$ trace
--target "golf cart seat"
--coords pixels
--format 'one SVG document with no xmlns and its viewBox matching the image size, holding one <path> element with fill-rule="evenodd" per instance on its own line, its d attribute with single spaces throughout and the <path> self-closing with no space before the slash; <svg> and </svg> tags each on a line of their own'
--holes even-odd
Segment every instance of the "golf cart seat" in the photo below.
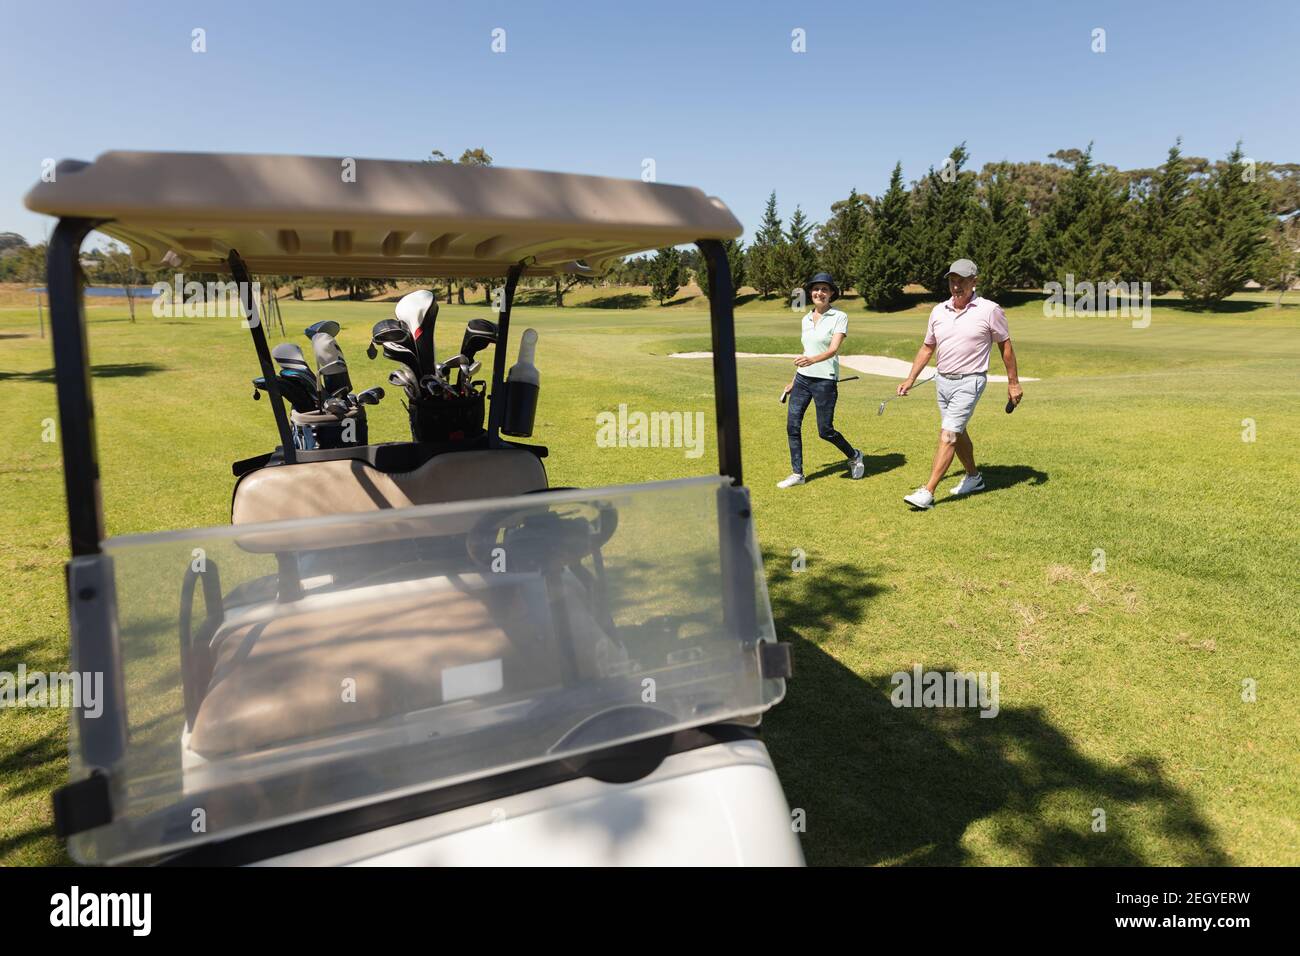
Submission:
<svg viewBox="0 0 1300 956">
<path fill-rule="evenodd" d="M 350 459 L 305 462 L 262 468 L 242 476 L 236 484 L 232 505 L 232 524 L 238 525 L 487 498 L 515 496 L 547 488 L 547 478 L 542 461 L 530 452 L 512 448 L 443 453 L 407 473 L 385 473 L 360 460 Z M 463 531 L 468 531 L 471 520 L 467 517 Z"/>
<path fill-rule="evenodd" d="M 246 753 L 293 742 L 335 736 L 353 729 L 373 730 L 388 722 L 409 723 L 414 715 L 457 700 L 488 697 L 507 688 L 513 693 L 557 685 L 563 680 L 543 582 L 530 575 L 480 577 L 473 574 L 375 586 L 343 607 L 328 598 L 307 599 L 295 612 L 254 620 L 230 620 L 212 643 L 216 650 L 210 683 L 191 725 L 187 749 L 204 760 Z M 594 677 L 607 636 L 587 612 L 577 580 L 565 581 L 566 631 L 571 635 L 578 677 Z M 343 682 L 350 679 L 352 693 L 345 699 Z"/>
</svg>

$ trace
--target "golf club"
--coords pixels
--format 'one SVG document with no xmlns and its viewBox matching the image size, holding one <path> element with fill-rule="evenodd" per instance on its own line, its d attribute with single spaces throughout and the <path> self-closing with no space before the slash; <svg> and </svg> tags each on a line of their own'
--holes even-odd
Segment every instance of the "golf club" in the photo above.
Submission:
<svg viewBox="0 0 1300 956">
<path fill-rule="evenodd" d="M 421 366 L 414 342 L 406 325 L 398 320 L 386 319 L 377 323 L 372 331 L 372 339 L 367 351 L 368 356 L 373 359 L 376 353 L 376 343 L 381 347 L 386 358 L 406 365 L 418 379 L 421 373 Z"/>
<path fill-rule="evenodd" d="M 312 336 L 312 344 L 316 359 L 318 372 L 323 390 L 331 395 L 350 392 L 352 387 L 345 360 L 334 336 L 326 331 L 321 331 Z M 338 322 L 330 322 L 334 326 L 337 330 Z"/>
<path fill-rule="evenodd" d="M 332 337 L 337 337 L 340 329 L 339 323 L 333 320 L 323 320 L 305 328 L 304 333 L 308 339 L 313 339 L 315 335 L 322 333 L 328 334 Z"/>
<path fill-rule="evenodd" d="M 470 361 L 462 354 L 453 356 L 436 367 L 436 374 L 445 381 L 449 381 L 450 373 L 453 368 L 461 368 Z"/>
<path fill-rule="evenodd" d="M 462 395 L 467 397 L 472 393 L 473 377 L 481 368 L 481 363 L 477 361 L 473 361 L 467 365 L 462 365 L 459 372 L 457 385 Z"/>
<path fill-rule="evenodd" d="M 384 396 L 384 389 L 381 387 L 373 387 L 356 394 L 354 403 L 359 406 L 364 405 L 378 405 Z"/>
<path fill-rule="evenodd" d="M 288 400 L 294 411 L 304 413 L 317 411 L 319 397 L 314 375 L 305 370 L 291 367 L 283 369 L 277 376 L 277 384 L 284 398 Z"/>
<path fill-rule="evenodd" d="M 395 318 L 404 324 L 409 331 L 413 345 L 412 350 L 418 359 L 417 375 L 433 369 L 435 363 L 434 332 L 438 311 L 438 304 L 432 292 L 427 290 L 418 290 L 402 297 L 395 306 Z"/>
<path fill-rule="evenodd" d="M 440 373 L 436 369 L 435 372 L 423 376 L 420 380 L 420 385 L 423 390 L 427 390 L 430 396 L 434 398 L 440 397 L 441 393 L 445 393 L 453 397 L 457 397 L 457 393 Z"/>
<path fill-rule="evenodd" d="M 412 370 L 404 365 L 390 371 L 388 379 L 391 385 L 403 387 L 407 396 L 412 402 L 417 401 L 420 393 L 420 384 Z"/>
<path fill-rule="evenodd" d="M 272 348 L 272 357 L 282 368 L 298 368 L 310 371 L 310 366 L 307 362 L 301 350 L 295 343 L 281 343 Z"/>
<path fill-rule="evenodd" d="M 881 402 L 877 410 L 877 416 L 883 415 L 885 407 L 888 403 L 896 398 L 905 397 L 897 394 L 888 398 Z M 935 375 L 930 378 L 918 381 L 912 387 L 913 389 L 928 382 L 933 381 Z M 909 388 L 909 395 L 911 390 Z"/>
<path fill-rule="evenodd" d="M 324 401 L 322 407 L 322 411 L 339 419 L 345 418 L 350 410 L 348 404 L 345 400 L 339 398 L 331 397 Z"/>
<path fill-rule="evenodd" d="M 479 318 L 475 318 L 468 321 L 462 341 L 461 353 L 468 358 L 472 359 L 476 353 L 490 346 L 494 346 L 499 341 L 499 329 L 496 323 L 490 320 Z"/>
<path fill-rule="evenodd" d="M 1005 413 L 1009 414 L 1013 413 L 1017 407 L 1017 403 L 1010 399 L 1009 398 L 1005 408 Z"/>
</svg>

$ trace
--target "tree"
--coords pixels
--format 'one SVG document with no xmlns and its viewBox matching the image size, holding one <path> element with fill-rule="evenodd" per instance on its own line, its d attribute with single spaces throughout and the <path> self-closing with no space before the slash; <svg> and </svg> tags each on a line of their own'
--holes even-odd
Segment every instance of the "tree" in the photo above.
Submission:
<svg viewBox="0 0 1300 956">
<path fill-rule="evenodd" d="M 651 265 L 650 276 L 651 293 L 662 307 L 665 302 L 674 298 L 682 284 L 682 278 L 679 252 L 673 247 L 666 247 L 657 250 Z"/>
<path fill-rule="evenodd" d="M 816 242 L 820 263 L 845 287 L 854 280 L 855 266 L 868 216 L 867 203 L 852 188 L 847 199 L 834 202 L 831 207 L 832 216 L 816 232 Z"/>
<path fill-rule="evenodd" d="M 746 280 L 746 254 L 743 243 L 737 240 L 732 239 L 724 241 L 724 249 L 728 263 L 733 285 L 733 302 Z M 701 253 L 698 263 L 694 269 L 694 278 L 702 293 L 706 298 L 710 298 L 710 285 L 705 257 Z"/>
<path fill-rule="evenodd" d="M 812 224 L 797 205 L 784 236 L 784 242 L 776 248 L 775 263 L 775 273 L 779 282 L 779 287 L 785 295 L 790 295 L 796 289 L 802 288 L 817 268 L 816 252 L 811 241 Z"/>
<path fill-rule="evenodd" d="M 1281 222 L 1273 229 L 1267 247 L 1262 255 L 1256 278 L 1264 288 L 1278 290 L 1276 305 L 1281 306 L 1283 294 L 1294 284 L 1300 271 L 1300 216 Z"/>
<path fill-rule="evenodd" d="M 1076 281 L 1102 281 L 1117 278 L 1123 266 L 1126 185 L 1113 168 L 1098 167 L 1092 163 L 1092 147 L 1090 143 L 1086 150 L 1060 151 L 1053 156 L 1073 158 L 1074 166 L 1062 183 L 1061 188 L 1041 218 L 1032 245 L 1032 254 L 1039 275 L 1053 281 L 1064 282 L 1066 274 L 1075 276 Z"/>
<path fill-rule="evenodd" d="M 461 165 L 480 166 L 492 166 L 493 158 L 481 146 L 471 149 L 465 149 L 458 160 L 453 161 L 438 149 L 431 150 L 429 157 L 423 161 L 429 163 L 457 163 Z M 473 280 L 449 277 L 447 281 L 446 304 L 452 304 L 453 286 L 458 286 L 458 304 L 466 304 L 465 293 L 465 286 L 467 282 L 473 284 Z"/>
<path fill-rule="evenodd" d="M 19 234 L 12 232 L 4 232 L 0 234 L 0 257 L 5 257 L 18 254 L 21 250 L 28 248 L 28 244 L 24 238 Z"/>
<path fill-rule="evenodd" d="M 563 295 L 585 281 L 589 281 L 589 277 L 578 274 L 564 274 L 558 273 L 553 276 L 555 299 L 555 306 L 564 307 Z"/>
<path fill-rule="evenodd" d="M 912 223 L 908 236 L 908 249 L 911 262 L 911 278 L 933 293 L 945 293 L 947 288 L 944 275 L 953 260 L 957 242 L 969 213 L 976 180 L 975 173 L 962 170 L 969 156 L 964 143 L 953 148 L 943 168 L 937 171 L 932 167 L 912 191 Z"/>
<path fill-rule="evenodd" d="M 1001 298 L 1006 292 L 1026 282 L 1030 232 L 1028 209 L 1022 191 L 1012 183 L 1009 170 L 1005 174 L 992 173 L 977 190 L 967 222 L 957 246 L 959 256 L 972 259 L 979 269 L 978 286 L 981 294 L 993 299 Z"/>
<path fill-rule="evenodd" d="M 1134 201 L 1129 204 L 1130 219 L 1127 231 L 1128 241 L 1125 251 L 1125 269 L 1130 279 L 1150 282 L 1153 293 L 1163 295 L 1174 286 L 1174 263 L 1178 259 L 1187 240 L 1190 187 L 1188 165 L 1182 156 L 1179 139 L 1169 150 L 1165 164 L 1132 184 Z"/>
<path fill-rule="evenodd" d="M 867 309 L 890 310 L 900 308 L 906 301 L 903 289 L 908 280 L 910 269 L 907 240 L 911 226 L 908 194 L 903 184 L 901 163 L 896 163 L 886 192 L 874 202 L 871 214 L 864 226 L 851 267 L 852 282 L 862 296 Z"/>
<path fill-rule="evenodd" d="M 104 250 L 103 263 L 104 275 L 117 285 L 121 286 L 128 303 L 129 319 L 132 323 L 136 322 L 134 305 L 135 285 L 141 277 L 128 249 L 113 242 Z"/>
<path fill-rule="evenodd" d="M 769 196 L 763 217 L 748 253 L 746 271 L 751 285 L 758 289 L 761 297 L 765 298 L 782 284 L 779 262 L 780 248 L 785 242 L 781 221 L 778 213 L 776 195 L 774 190 Z"/>
<path fill-rule="evenodd" d="M 1244 162 L 1239 142 L 1223 163 L 1216 164 L 1209 180 L 1195 189 L 1188 240 L 1174 267 L 1177 284 L 1188 300 L 1199 306 L 1213 306 L 1234 292 L 1257 273 L 1265 251 L 1271 218 L 1267 206 L 1267 195 Z"/>
</svg>

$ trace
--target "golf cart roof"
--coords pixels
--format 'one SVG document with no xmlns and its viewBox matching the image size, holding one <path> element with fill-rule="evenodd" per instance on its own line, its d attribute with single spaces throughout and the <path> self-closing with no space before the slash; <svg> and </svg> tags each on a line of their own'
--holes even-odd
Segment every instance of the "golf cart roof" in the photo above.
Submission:
<svg viewBox="0 0 1300 956">
<path fill-rule="evenodd" d="M 228 272 L 227 255 L 234 248 L 255 274 L 397 277 L 493 277 L 523 261 L 526 274 L 599 273 L 620 257 L 658 247 L 739 236 L 743 228 L 724 203 L 696 188 L 583 175 L 441 163 L 271 155 L 112 151 L 89 163 L 65 161 L 57 166 L 54 182 L 39 182 L 24 198 L 28 209 L 54 216 L 103 220 L 97 229 L 129 245 L 136 263 L 144 268 L 172 267 L 198 272 Z"/>
</svg>

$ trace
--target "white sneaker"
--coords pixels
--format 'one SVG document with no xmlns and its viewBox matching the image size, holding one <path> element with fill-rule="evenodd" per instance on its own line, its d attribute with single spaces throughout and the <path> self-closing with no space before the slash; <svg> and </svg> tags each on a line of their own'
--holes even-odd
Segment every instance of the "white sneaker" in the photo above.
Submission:
<svg viewBox="0 0 1300 956">
<path fill-rule="evenodd" d="M 922 486 L 910 495 L 905 496 L 903 500 L 917 510 L 927 510 L 933 507 L 934 501 L 934 496 L 928 489 Z"/>
<path fill-rule="evenodd" d="M 950 496 L 961 496 L 984 490 L 985 485 L 981 474 L 972 475 L 965 475 L 958 484 L 953 487 L 950 491 Z"/>
<path fill-rule="evenodd" d="M 863 478 L 865 473 L 865 464 L 862 453 L 858 450 L 855 450 L 855 455 L 850 461 L 850 477 L 855 480 Z"/>
<path fill-rule="evenodd" d="M 777 488 L 787 488 L 806 483 L 802 474 L 793 473 L 785 479 L 777 483 Z"/>
</svg>

